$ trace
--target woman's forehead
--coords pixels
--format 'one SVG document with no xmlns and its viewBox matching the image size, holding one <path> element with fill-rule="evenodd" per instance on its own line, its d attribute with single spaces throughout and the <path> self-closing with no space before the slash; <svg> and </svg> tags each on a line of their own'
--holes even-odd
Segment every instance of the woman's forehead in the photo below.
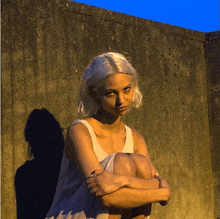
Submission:
<svg viewBox="0 0 220 219">
<path fill-rule="evenodd" d="M 128 85 L 132 83 L 132 76 L 128 74 L 124 73 L 115 73 L 113 74 L 112 74 L 107 77 L 106 78 L 103 82 L 104 82 L 104 85 L 106 89 L 114 89 L 127 86 Z"/>
</svg>

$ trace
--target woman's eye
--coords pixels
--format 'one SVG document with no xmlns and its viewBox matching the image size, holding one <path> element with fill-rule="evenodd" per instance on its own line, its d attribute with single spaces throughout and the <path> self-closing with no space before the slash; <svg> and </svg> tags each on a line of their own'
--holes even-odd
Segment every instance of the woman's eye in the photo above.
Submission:
<svg viewBox="0 0 220 219">
<path fill-rule="evenodd" d="M 125 90 L 124 91 L 128 92 L 129 90 L 130 92 L 131 87 L 127 87 L 123 89 Z"/>
<path fill-rule="evenodd" d="M 108 92 L 104 95 L 108 97 L 114 96 L 114 93 L 112 92 Z"/>
</svg>

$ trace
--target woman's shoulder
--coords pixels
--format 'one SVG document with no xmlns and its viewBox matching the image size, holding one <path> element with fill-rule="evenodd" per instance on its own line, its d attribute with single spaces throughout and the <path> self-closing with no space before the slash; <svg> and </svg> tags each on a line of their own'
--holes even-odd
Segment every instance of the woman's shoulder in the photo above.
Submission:
<svg viewBox="0 0 220 219">
<path fill-rule="evenodd" d="M 137 140 L 142 139 L 143 139 L 143 137 L 140 133 L 140 131 L 139 133 L 136 129 L 129 127 L 130 128 L 132 132 L 133 138 Z"/>
<path fill-rule="evenodd" d="M 86 120 L 84 119 L 76 119 L 76 120 L 72 122 L 68 128 L 69 129 L 73 127 L 80 127 L 78 128 L 82 127 L 86 127 L 85 122 L 86 124 Z"/>
<path fill-rule="evenodd" d="M 71 161 L 75 160 L 75 150 L 81 148 L 87 147 L 92 148 L 91 136 L 90 135 L 88 128 L 81 122 L 74 122 L 76 123 L 72 123 L 67 130 L 67 132 L 65 144 L 65 151 L 67 159 Z"/>
<path fill-rule="evenodd" d="M 84 134 L 89 135 L 89 131 L 87 126 L 86 125 L 84 121 L 86 120 L 80 120 L 78 119 L 76 120 L 68 127 L 67 131 L 67 135 L 70 135 L 74 133 L 75 134 Z"/>
<path fill-rule="evenodd" d="M 135 152 L 139 150 L 143 145 L 146 146 L 146 145 L 145 141 L 143 137 L 136 129 L 132 128 L 130 128 L 132 132 L 132 134 L 134 145 L 134 150 Z"/>
</svg>

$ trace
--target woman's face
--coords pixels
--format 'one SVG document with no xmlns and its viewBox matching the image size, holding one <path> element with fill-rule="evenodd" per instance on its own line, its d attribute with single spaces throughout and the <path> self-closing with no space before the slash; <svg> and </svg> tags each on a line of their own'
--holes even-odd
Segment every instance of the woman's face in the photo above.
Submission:
<svg viewBox="0 0 220 219">
<path fill-rule="evenodd" d="M 104 81 L 98 92 L 98 95 L 102 108 L 113 115 L 119 116 L 123 115 L 127 112 L 128 108 L 132 101 L 134 91 L 132 79 L 132 76 L 127 74 L 121 73 L 115 73 L 110 75 L 104 80 Z"/>
</svg>

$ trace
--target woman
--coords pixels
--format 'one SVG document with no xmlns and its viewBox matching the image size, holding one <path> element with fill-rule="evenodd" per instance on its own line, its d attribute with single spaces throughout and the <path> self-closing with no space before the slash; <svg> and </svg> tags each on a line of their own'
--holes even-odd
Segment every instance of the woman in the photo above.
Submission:
<svg viewBox="0 0 220 219">
<path fill-rule="evenodd" d="M 77 218 L 82 219 L 89 218 L 104 219 L 137 218 L 142 219 L 146 217 L 150 214 L 150 203 L 159 202 L 164 205 L 168 202 L 170 195 L 170 187 L 166 182 L 158 173 L 149 158 L 146 144 L 142 136 L 137 131 L 126 126 L 122 120 L 122 116 L 128 111 L 130 107 L 139 107 L 142 97 L 137 85 L 137 76 L 136 72 L 122 54 L 108 52 L 96 57 L 88 67 L 84 73 L 79 98 L 79 111 L 87 116 L 82 120 L 76 120 L 68 129 L 66 142 L 56 194 L 51 208 L 47 215 L 47 218 Z"/>
</svg>

